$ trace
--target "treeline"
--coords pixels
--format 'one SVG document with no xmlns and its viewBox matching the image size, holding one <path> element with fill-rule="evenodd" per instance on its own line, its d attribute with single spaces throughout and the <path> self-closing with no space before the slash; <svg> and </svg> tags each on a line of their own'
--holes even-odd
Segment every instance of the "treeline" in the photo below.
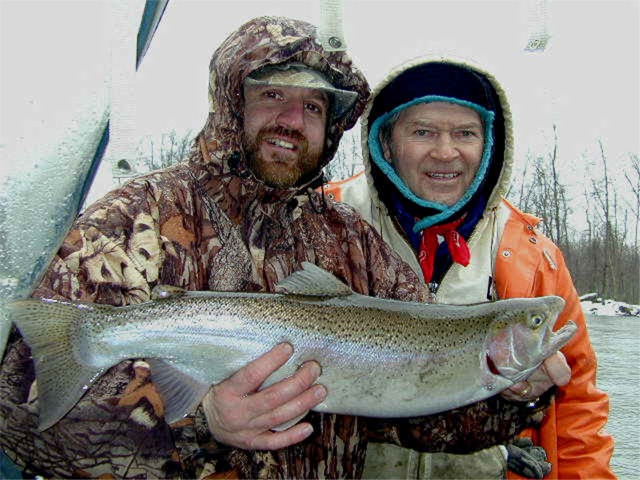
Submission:
<svg viewBox="0 0 640 480">
<path fill-rule="evenodd" d="M 509 199 L 522 209 L 543 219 L 542 229 L 562 250 L 579 293 L 597 292 L 603 297 L 640 305 L 640 258 L 639 233 L 640 211 L 640 162 L 638 154 L 628 154 L 628 167 L 621 168 L 620 162 L 613 162 L 608 158 L 605 146 L 601 141 L 597 142 L 597 158 L 583 158 L 578 162 L 568 163 L 575 166 L 572 170 L 560 169 L 561 164 L 567 165 L 568 159 L 560 159 L 558 153 L 558 136 L 554 126 L 554 143 L 550 151 L 544 154 L 529 154 L 519 175 L 514 175 L 514 184 L 508 194 Z M 582 173 L 579 166 L 585 167 Z"/>
<path fill-rule="evenodd" d="M 140 141 L 137 152 L 136 152 L 139 162 L 145 171 L 151 171 L 168 167 L 174 164 L 185 160 L 192 146 L 195 135 L 191 130 L 181 133 L 173 130 L 168 133 L 164 133 L 158 138 L 151 136 L 147 136 Z"/>
</svg>

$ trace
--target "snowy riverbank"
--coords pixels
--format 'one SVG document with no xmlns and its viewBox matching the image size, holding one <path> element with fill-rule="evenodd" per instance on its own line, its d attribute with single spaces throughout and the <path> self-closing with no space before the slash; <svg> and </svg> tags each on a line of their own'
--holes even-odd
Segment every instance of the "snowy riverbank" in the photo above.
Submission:
<svg viewBox="0 0 640 480">
<path fill-rule="evenodd" d="M 585 314 L 607 316 L 640 316 L 640 306 L 629 304 L 622 302 L 618 302 L 611 300 L 605 300 L 603 304 L 601 299 L 596 299 L 596 301 L 586 300 L 580 301 Z"/>
</svg>

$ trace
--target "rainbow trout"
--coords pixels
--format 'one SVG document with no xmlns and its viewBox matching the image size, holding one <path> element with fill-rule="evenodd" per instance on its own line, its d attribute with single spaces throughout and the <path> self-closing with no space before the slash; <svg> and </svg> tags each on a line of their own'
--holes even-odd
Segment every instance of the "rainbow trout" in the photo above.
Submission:
<svg viewBox="0 0 640 480">
<path fill-rule="evenodd" d="M 51 426 L 67 413 L 102 373 L 124 359 L 145 358 L 150 365 L 153 380 L 166 406 L 165 420 L 172 423 L 195 409 L 211 385 L 221 381 L 280 342 L 289 341 L 295 349 L 291 359 L 267 379 L 263 388 L 293 373 L 305 360 L 317 360 L 323 368 L 319 382 L 328 388 L 328 397 L 313 410 L 332 413 L 381 417 L 401 417 L 427 415 L 469 404 L 489 397 L 527 377 L 548 356 L 566 344 L 578 327 L 571 321 L 554 333 L 552 327 L 565 302 L 558 297 L 515 299 L 464 306 L 427 304 L 380 299 L 356 294 L 331 273 L 305 262 L 302 268 L 278 284 L 278 293 L 188 292 L 174 287 L 156 287 L 151 301 L 124 307 L 34 299 L 10 303 L 11 316 L 31 348 L 37 375 L 41 430 Z"/>
</svg>

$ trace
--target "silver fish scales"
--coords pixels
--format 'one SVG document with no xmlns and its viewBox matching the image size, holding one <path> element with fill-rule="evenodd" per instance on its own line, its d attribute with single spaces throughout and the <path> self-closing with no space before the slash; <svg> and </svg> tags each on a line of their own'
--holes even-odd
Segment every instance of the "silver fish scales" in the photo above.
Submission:
<svg viewBox="0 0 640 480">
<path fill-rule="evenodd" d="M 561 348 L 577 330 L 572 321 L 553 333 L 552 327 L 565 302 L 559 297 L 515 299 L 464 306 L 423 304 L 360 296 L 327 271 L 305 262 L 302 269 L 278 284 L 280 293 L 188 292 L 168 286 L 156 288 L 152 301 L 124 307 L 43 300 L 23 300 L 9 304 L 13 319 L 33 351 L 40 399 L 40 428 L 48 428 L 65 415 L 104 371 L 126 358 L 145 358 L 151 366 L 152 378 L 165 403 L 165 419 L 170 423 L 193 411 L 211 385 L 218 383 L 280 342 L 289 341 L 295 349 L 292 358 L 266 381 L 263 388 L 293 373 L 304 361 L 315 360 L 323 367 L 319 382 L 328 387 L 328 397 L 313 410 L 335 413 L 379 417 L 406 417 L 437 413 L 485 399 L 527 377 L 549 355 Z"/>
</svg>

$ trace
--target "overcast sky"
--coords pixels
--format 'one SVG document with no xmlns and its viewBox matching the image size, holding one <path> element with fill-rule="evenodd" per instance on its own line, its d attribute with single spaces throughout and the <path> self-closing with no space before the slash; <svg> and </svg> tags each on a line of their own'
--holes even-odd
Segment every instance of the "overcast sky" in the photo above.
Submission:
<svg viewBox="0 0 640 480">
<path fill-rule="evenodd" d="M 602 140 L 609 157 L 622 167 L 629 152 L 640 153 L 640 17 L 638 0 L 413 0 L 344 0 L 344 28 L 349 53 L 374 86 L 389 70 L 403 61 L 432 52 L 447 53 L 470 60 L 494 73 L 510 94 L 517 136 L 516 151 L 520 159 L 528 149 L 540 150 L 551 143 L 553 124 L 557 124 L 561 159 L 572 170 L 597 152 L 597 140 Z M 319 23 L 319 0 L 261 1 L 227 0 L 170 0 L 153 42 L 135 78 L 135 89 L 120 101 L 129 107 L 135 126 L 112 143 L 115 149 L 130 149 L 142 135 L 201 129 L 206 116 L 208 65 L 212 53 L 225 37 L 243 22 L 258 15 L 283 15 Z M 97 11 L 118 1 L 0 0 L 2 28 L 2 65 L 0 89 L 3 106 L 0 144 L 11 143 L 21 130 L 21 123 L 32 121 L 43 110 L 29 111 L 17 99 L 31 106 L 39 92 L 45 91 L 56 68 L 78 69 L 78 77 L 88 76 L 86 62 L 58 61 L 61 52 L 76 49 L 81 59 L 97 49 L 90 33 L 98 27 L 90 24 L 92 7 Z M 524 51 L 528 35 L 542 25 L 552 37 L 545 51 L 533 54 Z M 130 31 L 137 29 L 143 1 L 121 1 L 119 9 L 128 9 Z M 58 85 L 53 95 L 62 106 L 71 94 Z M 546 7 L 546 21 L 539 14 L 538 6 Z M 66 34 L 69 43 L 59 46 Z"/>
<path fill-rule="evenodd" d="M 602 140 L 609 156 L 621 162 L 631 152 L 640 152 L 640 36 L 639 1 L 631 0 L 463 1 L 345 0 L 343 19 L 348 51 L 373 85 L 379 82 L 391 68 L 408 59 L 434 52 L 442 52 L 469 59 L 495 73 L 510 93 L 516 128 L 519 157 L 528 149 L 540 149 L 551 143 L 553 123 L 557 124 L 562 158 L 568 163 L 579 162 L 584 152 L 591 157 L 597 150 L 597 140 Z M 206 89 L 208 62 L 214 50 L 231 31 L 248 19 L 261 14 L 285 15 L 319 24 L 319 1 L 207 1 L 181 0 L 170 2 L 150 50 L 138 73 L 138 122 L 140 133 L 168 131 L 172 128 L 201 128 L 207 111 Z M 546 28 L 552 39 L 543 53 L 524 52 L 528 35 L 540 27 Z M 540 7 L 546 8 L 546 21 L 540 14 Z"/>
</svg>

